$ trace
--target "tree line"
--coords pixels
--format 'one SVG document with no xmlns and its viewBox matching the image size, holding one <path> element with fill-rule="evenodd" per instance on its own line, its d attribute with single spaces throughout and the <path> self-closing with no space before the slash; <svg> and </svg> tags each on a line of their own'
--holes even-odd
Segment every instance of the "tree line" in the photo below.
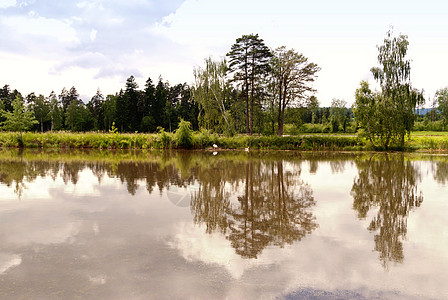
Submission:
<svg viewBox="0 0 448 300">
<path fill-rule="evenodd" d="M 113 95 L 104 96 L 99 89 L 87 104 L 81 100 L 75 87 L 68 89 L 64 88 L 58 96 L 54 91 L 48 96 L 32 93 L 24 97 L 16 90 L 11 91 L 7 84 L 0 92 L 1 106 L 2 111 L 13 111 L 13 102 L 17 98 L 26 110 L 32 111 L 37 123 L 29 125 L 32 129 L 41 131 L 56 130 L 87 131 L 92 130 L 108 131 L 114 128 L 121 132 L 155 132 L 159 127 L 169 131 L 176 129 L 181 119 L 190 122 L 193 130 L 204 128 L 220 133 L 234 134 L 239 133 L 251 134 L 256 133 L 272 134 L 275 130 L 279 135 L 283 134 L 284 121 L 288 113 L 295 114 L 289 108 L 305 101 L 307 93 L 314 91 L 309 84 L 315 80 L 315 75 L 320 69 L 316 64 L 308 62 L 307 58 L 292 49 L 287 51 L 284 46 L 271 51 L 258 35 L 250 34 L 238 38 L 227 55 L 230 60 L 215 61 L 210 58 L 205 59 L 206 67 L 195 67 L 194 72 L 195 81 L 191 86 L 184 83 L 171 86 L 160 78 L 156 86 L 149 77 L 144 88 L 140 90 L 132 74 L 127 80 L 124 88 Z M 7 115 L 3 114 L 0 121 L 5 121 Z"/>
<path fill-rule="evenodd" d="M 59 96 L 53 91 L 49 96 L 39 95 L 32 93 L 24 97 L 16 90 L 11 91 L 7 84 L 0 90 L 1 109 L 6 112 L 14 110 L 13 105 L 15 99 L 32 112 L 37 122 L 33 129 L 41 131 L 58 130 L 87 131 L 95 130 L 106 131 L 115 128 L 122 132 L 154 132 L 159 127 L 169 130 L 177 128 L 180 118 L 190 122 L 194 129 L 198 129 L 197 117 L 198 113 L 198 106 L 191 97 L 190 87 L 186 84 L 179 84 L 172 86 L 160 77 L 156 86 L 149 77 L 143 90 L 139 90 L 133 75 L 127 79 L 124 89 L 113 95 L 104 96 L 99 89 L 87 104 L 82 101 L 75 87 L 69 89 L 63 88 Z"/>
<path fill-rule="evenodd" d="M 406 133 L 413 129 L 416 118 L 416 107 L 424 104 L 423 93 L 413 88 L 410 82 L 410 60 L 405 59 L 409 43 L 405 35 L 394 36 L 392 30 L 387 33 L 383 46 L 378 46 L 378 57 L 379 67 L 372 68 L 372 74 L 381 86 L 381 91 L 372 91 L 367 82 L 362 82 L 355 94 L 356 101 L 352 108 L 342 99 L 333 99 L 330 107 L 320 107 L 313 85 L 321 68 L 301 53 L 283 46 L 270 49 L 257 34 L 244 35 L 237 39 L 225 56 L 220 59 L 206 58 L 203 66 L 196 66 L 193 71 L 195 81 L 190 85 L 184 83 L 171 86 L 160 77 L 156 84 L 149 77 L 141 90 L 132 75 L 127 80 L 124 87 L 117 93 L 105 96 L 99 89 L 87 104 L 81 100 L 75 86 L 69 89 L 63 88 L 58 96 L 54 91 L 47 96 L 33 93 L 23 97 L 19 91 L 13 90 L 7 85 L 0 89 L 0 121 L 3 129 L 20 131 L 30 129 L 37 131 L 61 130 L 84 131 L 155 132 L 161 129 L 173 132 L 182 120 L 188 121 L 193 130 L 204 128 L 213 132 L 231 135 L 239 133 L 273 135 L 292 134 L 302 132 L 359 132 L 369 140 L 373 146 L 387 147 L 392 143 L 403 145 Z M 440 120 L 444 128 L 448 123 L 448 88 L 437 91 L 430 116 L 432 121 Z M 24 111 L 32 112 L 25 119 Z M 7 121 L 16 114 L 16 121 Z"/>
</svg>

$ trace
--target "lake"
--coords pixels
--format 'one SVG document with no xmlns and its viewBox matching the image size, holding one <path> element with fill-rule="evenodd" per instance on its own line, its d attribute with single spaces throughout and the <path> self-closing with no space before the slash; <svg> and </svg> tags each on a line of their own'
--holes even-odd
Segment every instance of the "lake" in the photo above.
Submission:
<svg viewBox="0 0 448 300">
<path fill-rule="evenodd" d="M 355 153 L 332 153 L 205 151 L 47 151 L 10 149 L 0 151 L 0 299 L 350 299 L 448 299 L 448 156 L 415 154 Z"/>
</svg>

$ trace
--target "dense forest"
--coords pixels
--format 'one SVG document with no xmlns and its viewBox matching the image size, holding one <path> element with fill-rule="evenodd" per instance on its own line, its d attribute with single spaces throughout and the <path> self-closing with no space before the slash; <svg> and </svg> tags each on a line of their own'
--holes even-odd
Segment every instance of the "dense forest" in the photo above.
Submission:
<svg viewBox="0 0 448 300">
<path fill-rule="evenodd" d="M 133 75 L 128 78 L 124 87 L 114 94 L 104 95 L 100 90 L 88 101 L 81 99 L 76 87 L 64 88 L 58 94 L 54 91 L 47 95 L 32 93 L 25 95 L 5 84 L 0 91 L 0 120 L 3 129 L 8 129 L 5 122 L 14 112 L 14 101 L 18 101 L 17 108 L 28 112 L 33 120 L 25 130 L 45 132 L 62 130 L 81 131 L 157 132 L 162 129 L 171 132 L 177 128 L 181 120 L 189 121 L 193 130 L 205 129 L 218 133 L 233 135 L 238 133 L 272 135 L 296 134 L 304 132 L 357 132 L 360 127 L 366 129 L 374 123 L 363 123 L 362 112 L 368 115 L 371 108 L 383 106 L 382 111 L 398 100 L 387 96 L 396 92 L 384 89 L 382 93 L 373 93 L 364 82 L 356 93 L 357 101 L 353 107 L 348 107 L 344 99 L 333 99 L 330 107 L 321 107 L 314 93 L 313 83 L 317 77 L 320 67 L 302 54 L 283 46 L 273 49 L 269 48 L 259 36 L 251 34 L 238 38 L 224 58 L 217 60 L 206 58 L 203 66 L 196 66 L 193 71 L 195 80 L 192 84 L 183 83 L 172 85 L 161 77 L 155 82 L 149 77 L 144 87 L 139 87 Z M 448 88 L 440 89 L 434 96 L 431 109 L 421 110 L 426 113 L 419 116 L 417 107 L 424 107 L 423 95 L 413 91 L 403 76 L 405 92 L 417 100 L 407 107 L 413 121 L 404 130 L 415 128 L 421 130 L 444 130 L 448 122 Z M 372 72 L 377 71 L 376 79 L 383 80 L 380 69 L 372 67 Z M 407 50 L 407 37 L 400 36 L 404 44 Z M 379 131 L 389 123 L 376 126 Z M 395 41 L 390 34 L 386 41 Z M 392 99 L 389 104 L 385 99 Z"/>
</svg>

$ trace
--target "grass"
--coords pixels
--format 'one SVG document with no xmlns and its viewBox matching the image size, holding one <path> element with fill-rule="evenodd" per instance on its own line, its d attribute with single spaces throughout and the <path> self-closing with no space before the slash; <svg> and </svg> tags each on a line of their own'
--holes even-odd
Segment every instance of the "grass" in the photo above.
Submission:
<svg viewBox="0 0 448 300">
<path fill-rule="evenodd" d="M 350 134 L 308 134 L 292 136 L 256 136 L 238 135 L 231 137 L 222 136 L 205 130 L 197 132 L 191 132 L 191 143 L 188 148 L 197 149 L 214 149 L 212 145 L 217 145 L 221 149 L 238 149 L 277 150 L 324 151 L 349 151 L 370 150 L 369 145 L 365 140 Z M 177 149 L 182 148 L 182 144 L 178 142 L 179 135 L 162 131 L 158 134 L 128 133 L 104 133 L 92 132 L 84 133 L 62 132 L 53 132 L 39 133 L 27 132 L 23 134 L 24 148 L 86 149 Z M 448 151 L 448 132 L 412 132 L 410 139 L 406 143 L 405 151 L 436 151 L 443 152 Z M 19 147 L 18 133 L 8 132 L 0 132 L 0 147 Z"/>
<path fill-rule="evenodd" d="M 435 136 L 448 137 L 448 131 L 413 131 L 411 134 L 412 137 L 417 136 L 426 136 L 424 137 Z"/>
</svg>

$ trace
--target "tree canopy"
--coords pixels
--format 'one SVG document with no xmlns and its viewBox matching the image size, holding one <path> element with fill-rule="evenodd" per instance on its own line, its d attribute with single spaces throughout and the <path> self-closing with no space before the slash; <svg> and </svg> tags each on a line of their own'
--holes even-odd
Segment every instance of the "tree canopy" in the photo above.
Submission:
<svg viewBox="0 0 448 300">
<path fill-rule="evenodd" d="M 413 127 L 415 119 L 415 112 L 416 106 L 424 101 L 422 93 L 412 88 L 410 80 L 410 60 L 406 59 L 409 42 L 407 36 L 404 35 L 394 36 L 391 29 L 384 40 L 383 45 L 377 47 L 379 52 L 378 57 L 378 62 L 380 66 L 372 68 L 371 72 L 380 85 L 382 92 L 373 94 L 369 90 L 368 85 L 361 83 L 361 87 L 356 91 L 355 113 L 355 117 L 364 130 L 364 132 L 374 146 L 380 146 L 387 149 L 392 143 L 402 148 L 404 145 L 405 135 L 410 132 Z"/>
<path fill-rule="evenodd" d="M 194 81 L 191 85 L 182 83 L 172 85 L 160 76 L 157 80 L 147 79 L 144 87 L 140 88 L 136 77 L 130 75 L 117 93 L 105 95 L 98 89 L 88 103 L 73 85 L 70 89 L 64 87 L 58 95 L 53 92 L 48 96 L 32 92 L 25 97 L 6 84 L 0 90 L 1 107 L 6 112 L 13 112 L 13 100 L 17 97 L 24 100 L 24 110 L 32 112 L 37 121 L 27 130 L 44 131 L 50 130 L 99 131 L 107 132 L 113 128 L 121 132 L 155 132 L 162 128 L 173 133 L 182 120 L 190 122 L 192 130 L 204 129 L 215 133 L 232 135 L 236 133 L 275 135 L 310 133 L 345 132 L 356 133 L 368 139 L 374 148 L 403 147 L 406 135 L 412 130 L 418 116 L 418 128 L 427 123 L 429 118 L 416 115 L 416 106 L 424 103 L 423 94 L 412 87 L 410 79 L 411 61 L 406 57 L 409 45 L 407 35 L 395 35 L 390 29 L 384 39 L 383 44 L 378 46 L 378 65 L 370 70 L 378 84 L 379 90 L 372 90 L 367 82 L 361 82 L 355 94 L 356 102 L 352 108 L 346 106 L 348 99 L 334 98 L 331 107 L 319 107 L 319 100 L 323 102 L 330 99 L 316 99 L 313 85 L 321 68 L 300 52 L 285 46 L 270 49 L 258 34 L 247 34 L 237 38 L 225 56 L 219 59 L 206 58 L 203 65 L 193 67 Z M 448 124 L 448 88 L 437 90 L 431 113 L 431 121 L 442 131 Z M 1 114 L 0 123 L 6 120 L 6 114 Z"/>
<path fill-rule="evenodd" d="M 254 118 L 254 107 L 257 103 L 255 98 L 260 87 L 263 77 L 267 76 L 270 66 L 269 62 L 272 55 L 271 51 L 265 44 L 263 40 L 256 34 L 251 34 L 249 35 L 244 35 L 236 40 L 235 44 L 232 45 L 231 50 L 227 55 L 229 58 L 229 69 L 233 76 L 232 81 L 238 83 L 242 88 L 242 96 L 245 100 L 246 106 L 246 133 L 251 134 L 253 133 Z"/>
<path fill-rule="evenodd" d="M 437 100 L 438 109 L 441 113 L 443 122 L 445 126 L 448 125 L 448 87 L 445 87 L 445 88 L 437 90 L 435 97 L 436 102 Z"/>
<path fill-rule="evenodd" d="M 15 96 L 17 97 L 12 101 L 13 112 L 1 109 L 0 114 L 6 119 L 1 124 L 2 129 L 9 131 L 23 132 L 31 128 L 33 125 L 38 123 L 34 116 L 32 111 L 29 111 L 25 109 L 23 104 L 19 96 Z"/>
<path fill-rule="evenodd" d="M 294 49 L 287 50 L 285 46 L 281 46 L 275 50 L 271 63 L 273 82 L 272 84 L 275 96 L 273 98 L 277 105 L 278 109 L 277 115 L 278 117 L 278 125 L 277 134 L 281 136 L 283 133 L 284 118 L 285 110 L 288 106 L 295 102 L 305 102 L 307 92 L 312 92 L 315 90 L 311 87 L 310 83 L 314 81 L 316 74 L 320 69 L 315 63 L 308 62 L 308 59 L 302 54 L 297 53 Z"/>
<path fill-rule="evenodd" d="M 200 117 L 201 124 L 207 128 L 214 128 L 215 126 L 219 126 L 228 131 L 230 127 L 226 105 L 229 97 L 229 89 L 226 76 L 227 72 L 227 67 L 226 60 L 216 61 L 212 60 L 212 58 L 207 58 L 205 61 L 205 68 L 198 67 L 194 69 L 194 74 L 195 80 L 193 93 L 195 101 L 200 104 Z"/>
</svg>

